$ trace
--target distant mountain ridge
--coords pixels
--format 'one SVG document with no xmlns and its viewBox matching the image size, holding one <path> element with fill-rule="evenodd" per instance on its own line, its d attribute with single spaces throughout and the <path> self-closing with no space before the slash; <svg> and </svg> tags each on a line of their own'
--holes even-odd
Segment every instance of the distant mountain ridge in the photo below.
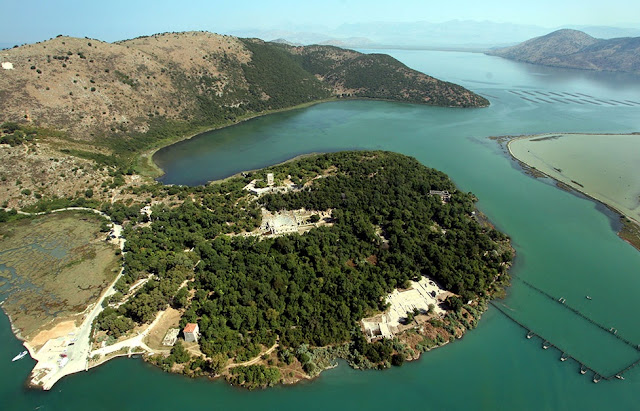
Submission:
<svg viewBox="0 0 640 411">
<path fill-rule="evenodd" d="M 598 39 L 578 30 L 566 29 L 560 29 L 544 36 L 534 38 L 514 46 L 492 50 L 485 54 L 498 56 L 518 61 L 551 66 L 589 70 L 626 72 L 640 74 L 640 37 L 630 37 L 607 39 Z"/>
<path fill-rule="evenodd" d="M 286 39 L 291 42 L 305 45 L 320 44 L 328 44 L 351 48 L 407 48 L 412 49 L 451 48 L 479 50 L 483 51 L 490 48 L 511 46 L 535 37 L 541 36 L 560 28 L 570 28 L 582 31 L 594 37 L 605 39 L 620 37 L 633 37 L 640 36 L 640 28 L 629 28 L 604 26 L 545 27 L 533 25 L 466 20 L 451 20 L 437 23 L 425 21 L 399 22 L 380 21 L 376 22 L 346 23 L 336 27 L 305 27 L 270 29 L 246 29 L 228 33 L 242 37 L 256 37 L 264 39 Z M 631 27 L 637 26 L 630 23 Z"/>
</svg>

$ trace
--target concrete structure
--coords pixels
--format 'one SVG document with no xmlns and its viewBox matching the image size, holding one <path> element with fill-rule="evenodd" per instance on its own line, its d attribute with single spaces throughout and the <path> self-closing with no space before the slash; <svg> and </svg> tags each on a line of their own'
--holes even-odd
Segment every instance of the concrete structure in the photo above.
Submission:
<svg viewBox="0 0 640 411">
<path fill-rule="evenodd" d="M 440 196 L 441 199 L 443 203 L 444 203 L 448 202 L 451 198 L 451 194 L 448 191 L 430 190 L 429 195 L 436 195 Z"/>
<path fill-rule="evenodd" d="M 167 331 L 167 332 L 164 338 L 163 337 L 162 345 L 165 346 L 174 346 L 177 340 L 180 331 L 179 328 L 172 328 Z"/>
<path fill-rule="evenodd" d="M 428 313 L 430 304 L 432 304 L 435 315 L 443 316 L 445 311 L 440 304 L 446 297 L 453 294 L 442 289 L 433 281 L 424 276 L 420 281 L 410 281 L 411 285 L 409 289 L 401 291 L 396 289 L 386 297 L 386 301 L 389 305 L 389 309 L 384 313 L 375 317 L 362 320 L 363 331 L 368 340 L 371 341 L 381 338 L 386 338 L 390 339 L 400 331 L 400 327 L 407 317 L 407 313 L 411 313 L 415 310 L 422 314 Z"/>
<path fill-rule="evenodd" d="M 266 231 L 273 235 L 278 235 L 292 233 L 297 233 L 300 225 L 300 220 L 294 211 L 283 211 L 273 214 L 263 211 L 263 222 L 260 230 Z"/>
<path fill-rule="evenodd" d="M 267 187 L 261 188 L 256 187 L 256 183 L 262 180 L 253 180 L 243 188 L 245 190 L 258 197 L 259 197 L 266 193 L 285 193 L 289 191 L 296 191 L 300 189 L 296 185 L 292 183 L 286 184 L 282 186 L 274 186 L 275 182 L 273 179 L 273 173 L 268 173 L 271 175 L 271 179 L 267 176 Z"/>
<path fill-rule="evenodd" d="M 148 215 L 146 216 L 150 217 L 152 213 L 151 207 L 150 205 L 146 205 L 140 209 L 140 213 L 143 215 Z"/>
<path fill-rule="evenodd" d="M 10 70 L 14 69 L 14 67 L 12 63 L 10 62 L 2 62 L 1 64 L 2 68 L 6 70 Z"/>
<path fill-rule="evenodd" d="M 183 331 L 185 342 L 197 342 L 197 340 L 199 336 L 199 328 L 197 324 L 195 323 L 187 323 Z"/>
</svg>

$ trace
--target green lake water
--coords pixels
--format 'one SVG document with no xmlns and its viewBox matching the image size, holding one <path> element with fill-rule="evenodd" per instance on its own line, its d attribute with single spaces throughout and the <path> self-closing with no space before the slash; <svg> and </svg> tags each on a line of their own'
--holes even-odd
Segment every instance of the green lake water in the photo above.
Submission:
<svg viewBox="0 0 640 411">
<path fill-rule="evenodd" d="M 612 373 L 639 359 L 640 352 L 568 309 L 573 308 L 603 327 L 614 327 L 622 338 L 640 345 L 640 298 L 640 253 L 615 235 L 616 219 L 606 209 L 592 201 L 558 189 L 551 182 L 527 177 L 490 136 L 529 134 L 548 132 L 626 133 L 640 130 L 640 77 L 537 67 L 478 54 L 466 53 L 391 50 L 391 54 L 409 66 L 448 81 L 457 82 L 491 99 L 490 108 L 465 110 L 371 101 L 341 101 L 259 118 L 182 142 L 158 152 L 154 158 L 167 172 L 162 181 L 173 184 L 196 184 L 276 163 L 302 153 L 351 149 L 382 149 L 405 153 L 448 174 L 462 190 L 474 192 L 480 199 L 478 206 L 500 229 L 511 236 L 518 255 L 511 273 L 514 279 L 506 299 L 497 303 L 513 317 L 604 375 Z M 115 360 L 89 372 L 66 377 L 47 393 L 24 389 L 23 384 L 34 362 L 28 358 L 13 364 L 9 359 L 21 349 L 3 315 L 0 325 L 0 371 L 0 394 L 4 409 L 144 409 L 171 409 L 188 405 L 203 409 L 433 409 L 637 409 L 640 398 L 640 366 L 625 374 L 625 379 L 591 383 L 592 372 L 580 376 L 576 361 L 559 362 L 561 352 L 553 348 L 543 350 L 540 338 L 525 339 L 526 331 L 493 307 L 463 339 L 423 355 L 420 360 L 386 371 L 356 371 L 343 364 L 309 383 L 254 392 L 237 389 L 224 383 L 166 374 L 138 360 Z M 531 288 L 527 283 L 556 298 L 565 297 L 565 306 Z"/>
</svg>

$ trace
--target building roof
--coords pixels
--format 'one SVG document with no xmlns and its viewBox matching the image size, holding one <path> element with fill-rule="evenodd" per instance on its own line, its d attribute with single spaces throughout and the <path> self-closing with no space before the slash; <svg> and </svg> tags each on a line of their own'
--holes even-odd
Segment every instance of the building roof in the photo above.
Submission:
<svg viewBox="0 0 640 411">
<path fill-rule="evenodd" d="M 197 329 L 198 325 L 194 323 L 187 323 L 183 331 L 185 333 L 193 333 Z"/>
</svg>

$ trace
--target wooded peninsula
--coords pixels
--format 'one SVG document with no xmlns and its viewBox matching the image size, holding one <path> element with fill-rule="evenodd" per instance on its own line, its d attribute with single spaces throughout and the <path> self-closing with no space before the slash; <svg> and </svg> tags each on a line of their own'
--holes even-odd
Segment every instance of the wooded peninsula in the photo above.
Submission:
<svg viewBox="0 0 640 411">
<path fill-rule="evenodd" d="M 151 208 L 151 221 L 141 224 L 133 217 L 125 230 L 125 273 L 115 286 L 120 291 L 109 300 L 119 308 L 106 308 L 97 319 L 96 328 L 118 338 L 139 324 L 148 323 L 169 304 L 181 312 L 180 329 L 188 323 L 197 323 L 201 332 L 196 356 L 178 344 L 168 356 L 156 356 L 149 359 L 167 370 L 180 371 L 190 375 L 216 375 L 224 373 L 231 382 L 251 387 L 265 386 L 294 376 L 295 365 L 306 376 L 314 376 L 337 358 L 344 358 L 358 368 L 382 368 L 418 357 L 421 352 L 461 336 L 465 329 L 474 327 L 487 301 L 507 284 L 512 251 L 507 237 L 476 219 L 473 194 L 458 191 L 445 174 L 423 166 L 414 159 L 390 152 L 344 152 L 310 157 L 209 186 L 191 187 L 144 186 L 136 189 L 136 195 L 148 195 L 160 202 Z M 407 314 L 406 323 L 414 325 L 392 339 L 366 339 L 359 323 L 363 318 L 385 310 L 385 296 L 397 288 L 408 288 L 410 280 L 419 280 L 424 274 L 454 294 L 441 303 L 447 308 L 444 316 L 418 310 Z M 261 226 L 261 208 L 274 212 L 289 210 L 331 210 L 327 223 L 301 235 L 294 233 L 279 236 L 249 235 Z M 273 173 L 276 182 L 288 182 L 292 189 L 284 193 L 268 192 L 258 198 L 243 188 L 251 181 L 264 178 L 266 173 Z M 277 347 L 275 358 L 263 358 L 261 371 L 232 366 L 260 356 L 268 347 Z M 117 304 L 135 282 L 151 278 L 125 303 Z M 435 190 L 453 193 L 447 201 L 429 193 Z M 166 199 L 180 204 L 167 207 Z"/>
</svg>

